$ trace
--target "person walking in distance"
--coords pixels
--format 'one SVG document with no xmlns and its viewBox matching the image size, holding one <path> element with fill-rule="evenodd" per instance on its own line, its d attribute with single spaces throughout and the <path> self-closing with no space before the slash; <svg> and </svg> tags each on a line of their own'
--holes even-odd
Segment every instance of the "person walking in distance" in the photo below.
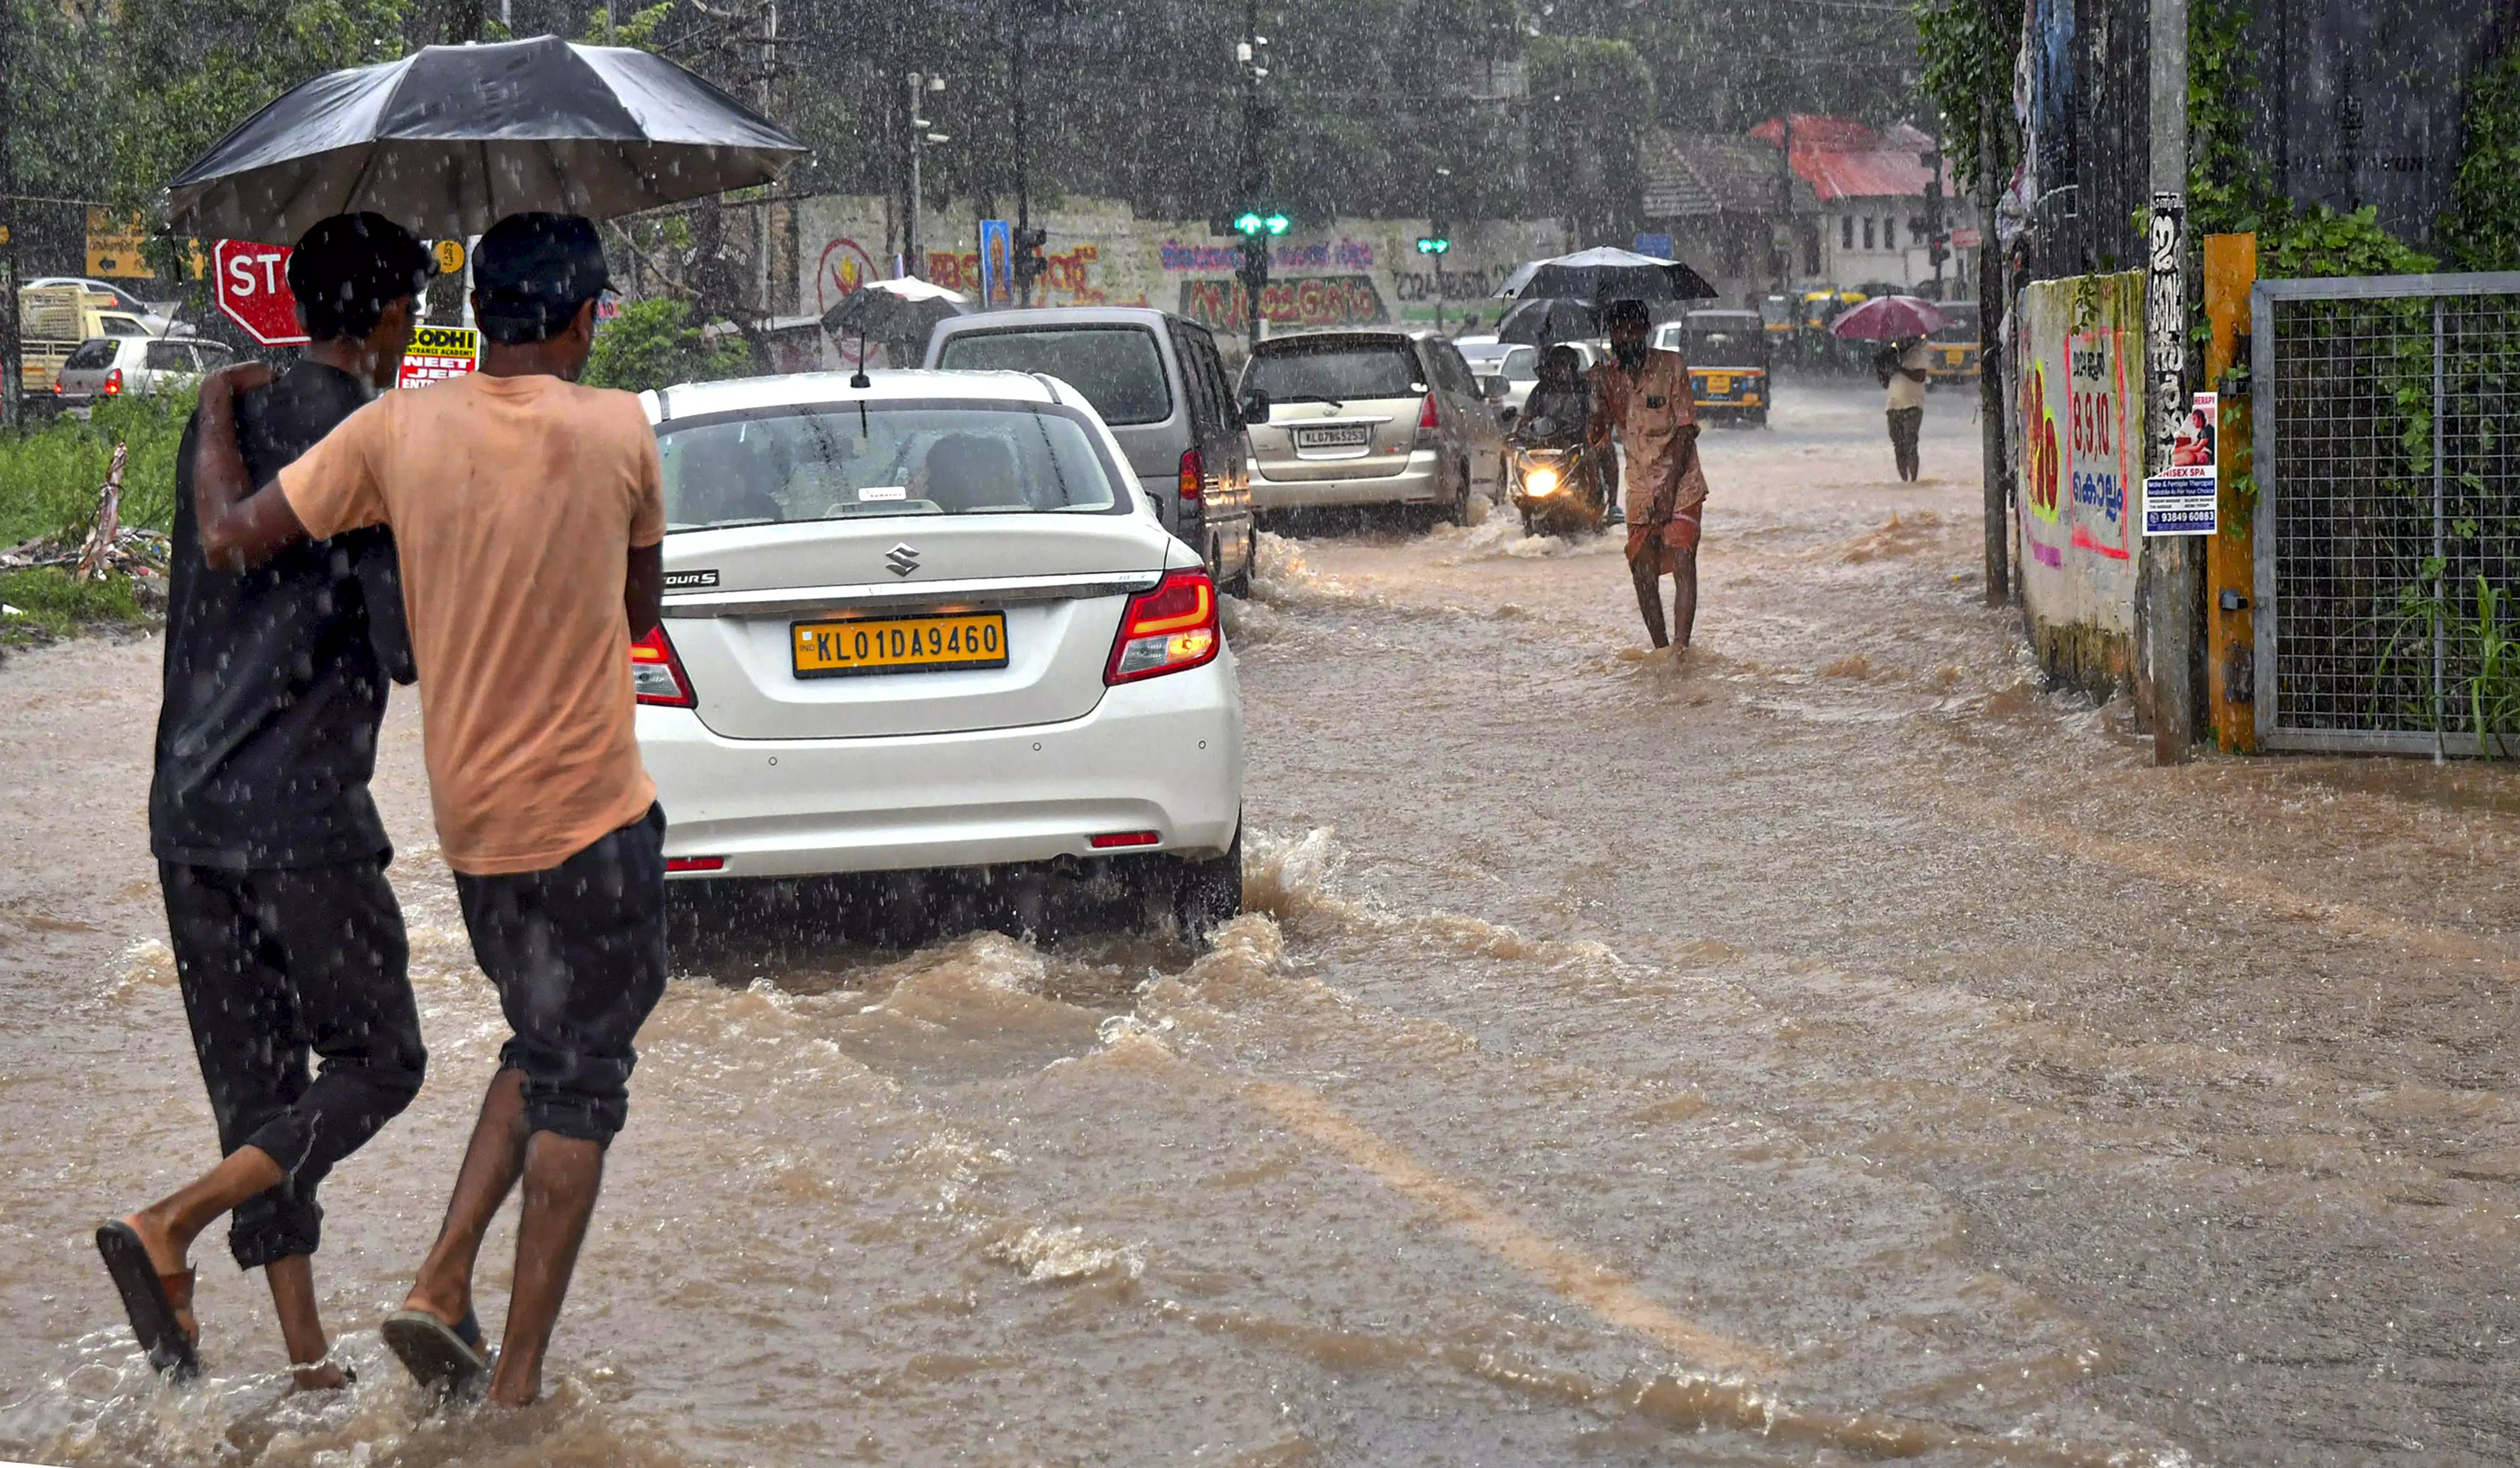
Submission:
<svg viewBox="0 0 2520 1468">
<path fill-rule="evenodd" d="M 1902 482 L 1912 482 L 1919 478 L 1920 465 L 1918 444 L 1928 378 L 1928 355 L 1924 337 L 1917 336 L 1893 344 L 1882 351 L 1878 367 L 1886 392 L 1886 415 L 1897 473 Z"/>
<path fill-rule="evenodd" d="M 1613 464 L 1613 434 L 1625 447 L 1624 490 L 1628 560 L 1645 629 L 1654 648 L 1675 645 L 1684 652 L 1690 644 L 1697 601 L 1697 552 L 1707 486 L 1697 453 L 1697 430 L 1688 364 L 1680 351 L 1649 348 L 1650 316 L 1642 300 L 1625 299 L 1611 302 L 1602 315 L 1612 348 L 1611 358 L 1592 369 L 1593 407 L 1588 435 L 1597 465 Z M 1660 596 L 1660 577 L 1674 578 L 1673 622 L 1667 632 Z"/>
<path fill-rule="evenodd" d="M 97 1245 L 152 1364 L 181 1378 L 199 1369 L 190 1245 L 218 1216 L 228 1215 L 230 1251 L 241 1268 L 264 1270 L 298 1388 L 340 1388 L 349 1372 L 331 1362 L 311 1274 L 324 1213 L 316 1193 L 332 1169 L 406 1108 L 422 1085 L 426 1060 L 400 911 L 385 873 L 392 853 L 369 788 L 389 676 L 412 681 L 391 536 L 376 528 L 295 545 L 248 572 L 204 548 L 191 458 L 205 426 L 197 415 L 178 453 L 162 694 L 148 813 L 178 979 L 219 1138 L 222 1162 L 175 1193 L 98 1230 Z M 430 265 L 417 238 L 380 215 L 327 217 L 298 240 L 286 270 L 311 346 L 288 373 L 235 401 L 228 432 L 251 474 L 271 477 L 396 379 Z"/>
<path fill-rule="evenodd" d="M 480 371 L 372 403 L 255 494 L 223 427 L 229 381 L 204 384 L 202 464 L 205 541 L 253 560 L 306 538 L 381 523 L 397 535 L 418 668 L 433 814 L 478 964 L 496 987 L 509 1029 L 440 1229 L 401 1309 L 383 1322 L 385 1343 L 428 1389 L 521 1406 L 540 1396 L 545 1357 L 599 1191 L 608 1147 L 626 1122 L 635 1035 L 665 988 L 663 817 L 636 744 L 629 644 L 659 625 L 664 519 L 657 445 L 634 395 L 579 386 L 608 272 L 594 225 L 576 215 L 516 214 L 493 225 L 475 249 L 473 309 L 487 342 Z M 522 1181 L 511 1302 L 494 1373 L 473 1312 L 472 1274 L 492 1218 Z"/>
</svg>

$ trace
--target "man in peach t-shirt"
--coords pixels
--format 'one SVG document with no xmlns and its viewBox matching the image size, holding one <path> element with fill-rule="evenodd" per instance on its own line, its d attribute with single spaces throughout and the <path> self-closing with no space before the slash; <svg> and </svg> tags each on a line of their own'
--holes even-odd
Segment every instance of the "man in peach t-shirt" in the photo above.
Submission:
<svg viewBox="0 0 2520 1468">
<path fill-rule="evenodd" d="M 379 397 L 252 495 L 228 416 L 243 374 L 222 374 L 203 386 L 196 494 L 205 550 L 257 562 L 299 539 L 389 524 L 400 549 L 435 822 L 478 963 L 497 987 L 510 1030 L 438 1236 L 404 1306 L 383 1324 L 384 1340 L 426 1387 L 520 1405 L 539 1396 L 542 1364 L 599 1188 L 606 1149 L 625 1122 L 634 1037 L 665 987 L 662 816 L 637 747 L 628 645 L 659 623 L 663 515 L 657 445 L 633 395 L 579 387 L 607 272 L 595 228 L 578 216 L 518 214 L 495 224 L 474 251 L 474 311 L 488 344 L 480 373 Z M 525 1187 L 511 1306 L 494 1375 L 471 1306 L 472 1268 L 491 1219 L 520 1179 Z"/>
</svg>

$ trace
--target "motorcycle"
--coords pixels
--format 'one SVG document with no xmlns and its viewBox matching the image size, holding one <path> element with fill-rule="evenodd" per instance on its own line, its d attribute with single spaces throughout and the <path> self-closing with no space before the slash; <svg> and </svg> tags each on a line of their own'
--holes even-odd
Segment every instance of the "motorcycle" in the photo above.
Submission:
<svg viewBox="0 0 2520 1468">
<path fill-rule="evenodd" d="M 1565 534 L 1599 531 L 1605 522 L 1606 500 L 1589 449 L 1580 438 L 1558 442 L 1558 427 L 1549 417 L 1523 419 L 1508 444 L 1510 501 L 1519 512 L 1525 535 Z"/>
</svg>

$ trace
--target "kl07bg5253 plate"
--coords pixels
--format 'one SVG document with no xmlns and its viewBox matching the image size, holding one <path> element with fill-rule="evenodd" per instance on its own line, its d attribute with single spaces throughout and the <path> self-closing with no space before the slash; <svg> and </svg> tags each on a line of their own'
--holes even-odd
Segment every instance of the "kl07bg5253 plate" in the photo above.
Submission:
<svg viewBox="0 0 2520 1468">
<path fill-rule="evenodd" d="M 1003 611 L 794 623 L 790 649 L 796 678 L 817 678 L 961 669 L 1000 668 L 1008 665 L 1008 642 Z"/>
</svg>

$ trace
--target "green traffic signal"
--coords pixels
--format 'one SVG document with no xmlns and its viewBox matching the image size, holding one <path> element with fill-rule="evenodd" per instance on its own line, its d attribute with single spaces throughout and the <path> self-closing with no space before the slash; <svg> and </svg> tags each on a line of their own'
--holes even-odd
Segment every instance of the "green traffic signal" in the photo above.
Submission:
<svg viewBox="0 0 2520 1468">
<path fill-rule="evenodd" d="M 1268 233 L 1274 236 L 1283 235 L 1288 231 L 1290 224 L 1289 218 L 1282 213 L 1271 213 L 1264 222 Z"/>
<path fill-rule="evenodd" d="M 1450 240 L 1439 237 L 1421 237 L 1416 243 L 1417 251 L 1422 254 L 1436 255 L 1448 252 L 1450 247 Z"/>
<path fill-rule="evenodd" d="M 1267 222 L 1256 212 L 1245 212 L 1235 221 L 1236 231 L 1246 236 L 1258 235 L 1263 232 Z M 1282 220 L 1279 221 L 1282 228 Z"/>
</svg>

